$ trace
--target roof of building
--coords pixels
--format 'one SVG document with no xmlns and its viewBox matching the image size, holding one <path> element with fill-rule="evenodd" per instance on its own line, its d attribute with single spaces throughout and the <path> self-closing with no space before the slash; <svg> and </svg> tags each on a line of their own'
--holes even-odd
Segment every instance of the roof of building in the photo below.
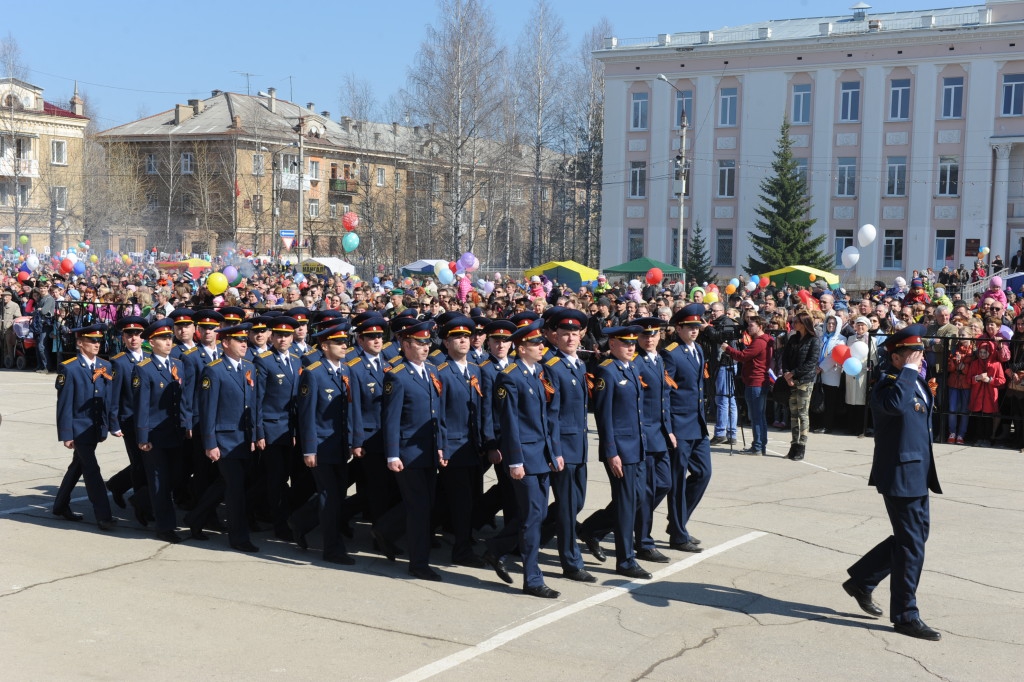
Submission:
<svg viewBox="0 0 1024 682">
<path fill-rule="evenodd" d="M 87 119 L 88 117 L 76 114 L 53 103 L 46 101 L 48 102 L 44 102 L 44 113 L 50 115 L 69 118 L 83 119 Z"/>
</svg>

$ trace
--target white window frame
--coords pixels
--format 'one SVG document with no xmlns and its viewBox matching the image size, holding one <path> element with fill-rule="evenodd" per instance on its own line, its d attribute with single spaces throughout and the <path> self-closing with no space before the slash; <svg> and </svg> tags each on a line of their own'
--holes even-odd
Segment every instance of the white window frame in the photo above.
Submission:
<svg viewBox="0 0 1024 682">
<path fill-rule="evenodd" d="M 730 228 L 721 228 L 716 230 L 715 239 L 715 267 L 729 267 L 733 265 L 733 251 L 735 247 L 734 229 Z M 724 245 L 728 245 L 727 249 Z"/>
<path fill-rule="evenodd" d="M 180 155 L 180 173 L 183 175 L 192 175 L 195 171 L 195 155 L 191 152 L 182 152 Z"/>
<path fill-rule="evenodd" d="M 51 140 L 51 165 L 55 165 L 64 166 L 68 165 L 67 154 L 67 140 Z"/>
<path fill-rule="evenodd" d="M 1002 97 L 1002 116 L 1019 116 L 1024 115 L 1024 74 L 1004 74 L 1003 78 Z"/>
<path fill-rule="evenodd" d="M 386 187 L 386 168 L 380 167 L 376 169 L 376 185 L 379 187 Z"/>
<path fill-rule="evenodd" d="M 263 211 L 263 194 L 254 194 L 251 198 L 251 210 L 258 213 Z"/>
<path fill-rule="evenodd" d="M 681 127 L 681 117 L 683 112 L 685 112 L 688 124 L 692 124 L 693 90 L 683 90 L 675 92 L 675 104 L 674 123 L 673 128 L 677 130 Z"/>
<path fill-rule="evenodd" d="M 892 79 L 890 82 L 890 93 L 889 120 L 894 121 L 904 121 L 910 119 L 910 95 L 911 81 L 908 77 L 901 79 Z"/>
<path fill-rule="evenodd" d="M 959 196 L 959 156 L 939 156 L 939 166 L 937 196 L 950 197 L 954 197 Z"/>
<path fill-rule="evenodd" d="M 155 210 L 159 208 L 159 195 L 155 192 L 146 192 L 146 210 L 149 211 Z"/>
<path fill-rule="evenodd" d="M 947 77 L 943 79 L 943 90 L 941 118 L 946 119 L 958 119 L 963 118 L 963 109 L 964 77 Z"/>
<path fill-rule="evenodd" d="M 836 229 L 834 239 L 834 251 L 835 265 L 837 268 L 842 267 L 842 252 L 848 247 L 854 245 L 854 231 L 851 229 Z"/>
<path fill-rule="evenodd" d="M 310 180 L 316 181 L 320 180 L 320 160 L 309 160 L 309 174 L 308 176 Z"/>
<path fill-rule="evenodd" d="M 252 175 L 257 176 L 263 176 L 265 173 L 265 156 L 261 153 L 254 153 L 252 157 Z"/>
<path fill-rule="evenodd" d="M 637 92 L 631 94 L 631 107 L 630 130 L 637 131 L 647 130 L 649 126 L 649 93 L 643 92 Z"/>
<path fill-rule="evenodd" d="M 889 156 L 887 160 L 886 188 L 885 195 L 891 197 L 906 197 L 907 159 L 905 156 Z"/>
<path fill-rule="evenodd" d="M 338 205 L 335 203 L 330 203 L 329 206 L 329 213 L 330 219 L 337 219 L 338 215 Z"/>
<path fill-rule="evenodd" d="M 951 265 L 955 261 L 956 247 L 956 230 L 937 230 L 935 234 L 935 248 L 934 261 L 936 269 L 941 270 L 942 267 Z M 948 252 L 950 257 L 948 260 L 939 256 Z"/>
<path fill-rule="evenodd" d="M 902 269 L 904 260 L 904 233 L 902 229 L 887 229 L 884 231 L 883 244 L 883 259 L 882 268 L 887 269 Z"/>
<path fill-rule="evenodd" d="M 798 179 L 802 182 L 805 189 L 809 188 L 809 159 L 804 157 L 795 157 L 794 162 L 796 166 L 796 174 Z"/>
<path fill-rule="evenodd" d="M 641 228 L 629 228 L 627 235 L 627 254 L 631 260 L 645 256 L 645 241 L 644 230 Z"/>
<path fill-rule="evenodd" d="M 318 198 L 310 198 L 308 201 L 308 214 L 310 218 L 318 218 L 320 213 L 319 208 L 319 203 L 320 203 Z"/>
<path fill-rule="evenodd" d="M 860 107 L 861 83 L 858 81 L 847 81 L 841 83 L 841 97 L 840 116 L 839 121 L 843 123 L 854 123 L 860 121 L 859 111 Z"/>
<path fill-rule="evenodd" d="M 399 171 L 396 169 L 393 176 L 394 180 L 394 190 L 401 190 L 401 185 L 402 177 Z"/>
<path fill-rule="evenodd" d="M 17 187 L 16 198 L 17 206 L 21 208 L 28 207 L 31 200 L 31 185 L 28 183 L 19 183 Z"/>
<path fill-rule="evenodd" d="M 733 87 L 719 89 L 719 112 L 718 127 L 734 127 L 737 125 L 738 99 L 738 88 Z"/>
<path fill-rule="evenodd" d="M 150 175 L 155 175 L 159 173 L 159 166 L 156 154 L 154 153 L 147 153 L 145 160 L 145 174 Z"/>
<path fill-rule="evenodd" d="M 52 188 L 52 195 L 56 205 L 55 208 L 59 211 L 67 210 L 68 194 L 68 188 L 64 186 L 56 186 Z"/>
<path fill-rule="evenodd" d="M 630 161 L 630 168 L 629 199 L 642 199 L 646 198 L 647 171 L 647 165 L 646 161 Z"/>
<path fill-rule="evenodd" d="M 736 194 L 736 161 L 733 159 L 719 159 L 717 164 L 718 170 L 718 178 L 716 186 L 716 198 L 734 198 Z"/>
<path fill-rule="evenodd" d="M 190 192 L 182 193 L 181 200 L 182 213 L 189 214 L 193 214 L 197 212 L 197 204 L 196 197 Z"/>
<path fill-rule="evenodd" d="M 837 169 L 836 180 L 837 178 L 836 193 L 837 197 L 856 197 L 856 185 L 857 161 L 856 157 L 839 157 L 837 160 Z"/>
<path fill-rule="evenodd" d="M 794 84 L 792 90 L 792 101 L 791 124 L 806 125 L 811 123 L 812 86 L 809 84 Z"/>
</svg>

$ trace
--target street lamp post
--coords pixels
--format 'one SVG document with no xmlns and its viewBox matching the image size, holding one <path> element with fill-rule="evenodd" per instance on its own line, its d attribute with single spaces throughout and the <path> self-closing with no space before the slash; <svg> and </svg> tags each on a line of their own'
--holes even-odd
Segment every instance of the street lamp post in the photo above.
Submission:
<svg viewBox="0 0 1024 682">
<path fill-rule="evenodd" d="M 304 144 L 303 117 L 300 116 L 298 122 L 298 133 L 299 137 L 298 142 L 298 212 L 296 254 L 297 265 L 301 268 L 302 258 L 304 215 Z"/>
<path fill-rule="evenodd" d="M 685 270 L 685 264 L 688 258 L 688 236 L 685 228 L 684 211 L 688 165 L 685 157 L 686 148 L 686 139 L 688 127 L 688 122 L 684 105 L 681 103 L 680 138 L 679 152 L 675 158 L 674 182 L 678 182 L 678 216 L 677 261 L 678 267 Z M 669 81 L 665 74 L 658 74 L 657 79 L 665 82 L 678 93 L 683 94 L 676 86 Z"/>
</svg>

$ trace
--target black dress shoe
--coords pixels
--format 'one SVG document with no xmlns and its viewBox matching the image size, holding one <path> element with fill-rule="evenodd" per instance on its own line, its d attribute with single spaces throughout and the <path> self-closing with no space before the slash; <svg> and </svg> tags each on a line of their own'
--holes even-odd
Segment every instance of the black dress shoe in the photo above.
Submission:
<svg viewBox="0 0 1024 682">
<path fill-rule="evenodd" d="M 123 492 L 118 491 L 111 487 L 109 482 L 104 484 L 110 493 L 113 500 L 118 507 L 122 509 L 126 509 L 126 502 L 124 497 Z"/>
<path fill-rule="evenodd" d="M 691 541 L 684 543 L 673 543 L 669 545 L 671 549 L 678 551 L 697 553 L 703 552 L 703 549 L 691 540 Z"/>
<path fill-rule="evenodd" d="M 203 532 L 202 527 L 195 526 L 190 528 L 190 538 L 194 540 L 201 541 L 205 541 L 209 540 L 209 536 Z"/>
<path fill-rule="evenodd" d="M 607 557 L 599 541 L 595 538 L 588 536 L 581 536 L 581 540 L 585 543 L 592 556 L 600 562 L 606 561 Z"/>
<path fill-rule="evenodd" d="M 845 592 L 856 600 L 861 609 L 867 614 L 877 618 L 883 615 L 883 610 L 873 601 L 871 593 L 855 584 L 852 578 L 841 584 Z"/>
<path fill-rule="evenodd" d="M 353 565 L 356 563 L 355 559 L 346 553 L 333 553 L 329 554 L 324 554 L 323 558 L 326 562 L 343 565 Z"/>
<path fill-rule="evenodd" d="M 141 526 L 146 527 L 148 526 L 148 520 L 143 510 L 138 506 L 133 503 L 133 507 L 134 515 L 137 521 Z"/>
<path fill-rule="evenodd" d="M 248 541 L 244 542 L 238 543 L 230 543 L 230 547 L 235 550 L 247 553 L 255 553 L 260 551 L 258 547 Z"/>
<path fill-rule="evenodd" d="M 907 623 L 894 623 L 894 630 L 899 633 L 916 638 L 932 641 L 938 641 L 942 638 L 940 632 L 928 626 L 919 618 Z"/>
<path fill-rule="evenodd" d="M 563 573 L 563 576 L 567 579 L 574 581 L 586 583 L 596 583 L 597 578 L 584 569 L 575 569 Z"/>
<path fill-rule="evenodd" d="M 690 542 L 693 544 L 697 545 L 701 545 L 702 541 L 691 535 L 690 538 Z"/>
<path fill-rule="evenodd" d="M 53 510 L 53 515 L 68 521 L 82 521 L 84 517 L 82 514 L 77 513 L 73 512 L 69 509 L 66 509 L 62 511 Z"/>
<path fill-rule="evenodd" d="M 658 563 L 669 563 L 671 559 L 655 548 L 652 549 L 641 549 L 636 551 L 636 559 Z"/>
<path fill-rule="evenodd" d="M 453 560 L 453 564 L 466 567 L 475 568 L 485 568 L 488 564 L 482 559 L 474 554 L 470 554 Z"/>
<path fill-rule="evenodd" d="M 653 575 L 638 565 L 623 569 L 617 569 L 617 574 L 636 579 L 645 579 L 649 580 Z"/>
<path fill-rule="evenodd" d="M 709 440 L 709 445 L 719 445 L 727 442 L 727 438 L 724 436 L 716 436 Z"/>
<path fill-rule="evenodd" d="M 495 556 L 489 549 L 482 557 L 484 562 L 491 566 L 495 571 L 499 578 L 508 584 L 512 584 L 513 580 L 507 569 L 502 558 Z"/>
<path fill-rule="evenodd" d="M 275 536 L 276 538 L 286 542 L 295 542 L 294 535 L 291 529 L 286 526 L 282 528 L 275 530 Z"/>
<path fill-rule="evenodd" d="M 157 539 L 168 543 L 175 544 L 182 542 L 182 538 L 176 531 L 171 530 L 169 531 L 158 531 L 156 534 Z"/>
<path fill-rule="evenodd" d="M 393 543 L 376 530 L 372 530 L 371 533 L 375 543 L 376 548 L 383 553 L 388 560 L 392 562 L 396 561 L 396 556 L 401 553 Z"/>
<path fill-rule="evenodd" d="M 118 520 L 114 518 L 103 520 L 97 520 L 97 524 L 101 531 L 110 531 L 114 529 L 118 524 Z"/>
<path fill-rule="evenodd" d="M 409 568 L 409 574 L 416 578 L 430 581 L 439 582 L 443 581 L 441 575 L 429 567 L 425 567 L 421 568 Z"/>
<path fill-rule="evenodd" d="M 537 597 L 549 599 L 557 599 L 561 594 L 557 591 L 552 589 L 546 585 L 543 584 L 538 586 L 524 586 L 522 591 L 526 594 Z"/>
</svg>

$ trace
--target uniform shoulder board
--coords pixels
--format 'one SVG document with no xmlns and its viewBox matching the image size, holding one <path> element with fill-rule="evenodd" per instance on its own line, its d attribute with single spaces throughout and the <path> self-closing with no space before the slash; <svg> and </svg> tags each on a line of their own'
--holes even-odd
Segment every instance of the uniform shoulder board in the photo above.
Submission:
<svg viewBox="0 0 1024 682">
<path fill-rule="evenodd" d="M 207 366 L 214 366 L 222 362 L 223 358 L 219 358 L 209 363 Z"/>
<path fill-rule="evenodd" d="M 321 366 L 321 361 L 315 361 L 306 367 L 306 371 L 311 371 Z"/>
<path fill-rule="evenodd" d="M 390 341 L 388 342 L 382 346 L 382 350 L 387 348 L 393 345 L 393 342 Z"/>
<path fill-rule="evenodd" d="M 200 346 L 193 346 L 193 347 L 189 349 L 182 352 L 182 355 L 189 355 L 198 351 L 199 347 Z"/>
<path fill-rule="evenodd" d="M 501 372 L 504 374 L 509 374 L 517 367 L 517 363 L 510 363 L 510 364 L 506 366 L 506 368 Z"/>
<path fill-rule="evenodd" d="M 437 356 L 441 354 L 441 350 L 440 349 L 436 349 L 430 353 L 428 356 L 432 358 Z"/>
<path fill-rule="evenodd" d="M 350 367 L 353 367 L 357 365 L 361 362 L 362 358 L 358 356 L 356 356 L 347 362 L 346 365 Z"/>
<path fill-rule="evenodd" d="M 667 351 L 672 351 L 679 346 L 678 342 L 672 342 L 672 343 L 665 347 L 664 350 Z"/>
<path fill-rule="evenodd" d="M 151 363 L 153 358 L 149 357 L 145 358 L 145 359 L 138 363 L 137 367 L 142 367 L 147 365 Z"/>
<path fill-rule="evenodd" d="M 111 357 L 110 360 L 116 360 L 120 358 L 125 356 L 125 352 L 121 352 Z"/>
<path fill-rule="evenodd" d="M 895 381 L 896 380 L 898 379 L 898 376 L 894 374 L 886 374 L 887 378 Z"/>
<path fill-rule="evenodd" d="M 303 356 L 307 356 L 317 352 L 317 348 L 311 348 L 303 354 L 305 355 Z"/>
<path fill-rule="evenodd" d="M 270 349 L 259 354 L 258 357 L 262 358 L 266 358 L 271 356 L 273 353 Z"/>
<path fill-rule="evenodd" d="M 404 363 L 403 363 L 392 366 L 392 367 L 389 371 L 393 373 L 397 373 L 403 370 L 405 367 Z"/>
<path fill-rule="evenodd" d="M 545 363 L 545 365 L 551 367 L 559 363 L 560 362 L 560 358 L 558 356 L 554 356 Z"/>
<path fill-rule="evenodd" d="M 436 367 L 437 370 L 441 370 L 447 367 L 449 363 L 447 361 L 442 363 Z"/>
<path fill-rule="evenodd" d="M 69 366 L 73 364 L 77 361 L 77 356 L 70 358 L 62 363 L 64 365 Z"/>
<path fill-rule="evenodd" d="M 605 367 L 610 365 L 613 363 L 613 359 L 609 358 L 610 359 L 607 359 L 601 363 L 600 364 L 601 367 Z"/>
<path fill-rule="evenodd" d="M 402 359 L 403 359 L 401 355 L 397 355 L 388 361 L 388 363 L 394 366 L 396 364 L 400 363 Z"/>
<path fill-rule="evenodd" d="M 489 359 L 487 359 L 477 365 L 481 368 L 489 364 L 491 364 L 492 361 Z"/>
</svg>

